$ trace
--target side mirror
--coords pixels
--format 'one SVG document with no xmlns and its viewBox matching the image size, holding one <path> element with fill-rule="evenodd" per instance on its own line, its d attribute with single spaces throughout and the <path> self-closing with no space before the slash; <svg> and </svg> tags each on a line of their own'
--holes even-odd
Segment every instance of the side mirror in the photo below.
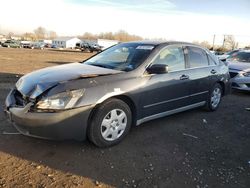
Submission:
<svg viewBox="0 0 250 188">
<path fill-rule="evenodd" d="M 162 64 L 155 64 L 151 65 L 146 69 L 149 74 L 161 74 L 168 73 L 168 65 Z"/>
</svg>

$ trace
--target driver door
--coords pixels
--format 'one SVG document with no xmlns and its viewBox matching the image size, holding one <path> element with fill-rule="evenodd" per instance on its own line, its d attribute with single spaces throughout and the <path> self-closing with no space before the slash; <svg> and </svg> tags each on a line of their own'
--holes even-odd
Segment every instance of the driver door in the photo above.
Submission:
<svg viewBox="0 0 250 188">
<path fill-rule="evenodd" d="M 153 60 L 151 64 L 164 64 L 168 65 L 168 72 L 163 74 L 158 74 L 146 75 L 151 77 L 150 78 L 147 83 L 144 92 L 142 100 L 142 105 L 143 117 L 148 117 L 156 115 L 156 116 L 172 110 L 180 108 L 186 106 L 190 104 L 189 95 L 190 82 L 187 69 L 186 71 L 186 64 L 184 56 L 183 47 L 176 45 L 169 45 L 171 46 L 164 47 Z"/>
</svg>

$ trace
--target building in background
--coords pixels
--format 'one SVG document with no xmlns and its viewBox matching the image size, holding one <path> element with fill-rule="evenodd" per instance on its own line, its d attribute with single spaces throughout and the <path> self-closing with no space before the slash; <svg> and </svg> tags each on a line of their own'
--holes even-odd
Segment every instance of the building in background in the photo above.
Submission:
<svg viewBox="0 0 250 188">
<path fill-rule="evenodd" d="M 52 45 L 54 45 L 59 48 L 75 48 L 76 44 L 77 43 L 81 42 L 81 40 L 75 37 L 59 37 L 61 38 L 57 38 L 52 41 Z"/>
<path fill-rule="evenodd" d="M 42 40 L 38 40 L 39 43 L 48 44 L 52 44 L 52 40 L 48 40 L 44 39 Z"/>
</svg>

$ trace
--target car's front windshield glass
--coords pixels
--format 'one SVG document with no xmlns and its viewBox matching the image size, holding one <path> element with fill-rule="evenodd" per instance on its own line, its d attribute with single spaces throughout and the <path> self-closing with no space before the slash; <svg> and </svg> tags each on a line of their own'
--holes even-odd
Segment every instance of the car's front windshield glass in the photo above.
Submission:
<svg viewBox="0 0 250 188">
<path fill-rule="evenodd" d="M 135 69 L 144 62 L 155 47 L 154 45 L 143 44 L 137 43 L 126 43 L 122 44 L 119 44 L 106 50 L 103 52 L 91 58 L 84 62 L 86 64 L 96 66 L 123 71 L 131 71 Z"/>
<path fill-rule="evenodd" d="M 242 62 L 250 63 L 250 52 L 238 52 L 240 53 L 232 54 L 231 57 L 230 55 L 228 59 L 231 60 L 235 61 Z"/>
</svg>

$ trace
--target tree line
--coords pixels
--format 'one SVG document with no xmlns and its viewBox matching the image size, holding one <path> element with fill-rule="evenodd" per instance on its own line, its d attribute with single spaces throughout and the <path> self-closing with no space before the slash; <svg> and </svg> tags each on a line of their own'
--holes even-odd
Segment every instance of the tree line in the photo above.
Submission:
<svg viewBox="0 0 250 188">
<path fill-rule="evenodd" d="M 117 32 L 102 32 L 98 34 L 94 34 L 89 32 L 85 32 L 84 34 L 77 36 L 80 39 L 97 40 L 98 38 L 100 39 L 104 39 L 115 40 L 123 42 L 139 40 L 143 40 L 143 38 L 137 35 L 133 35 L 123 30 L 121 30 Z M 57 33 L 55 31 L 47 30 L 46 28 L 39 26 L 41 27 L 35 28 L 33 32 L 26 32 L 20 35 L 19 36 L 20 36 L 22 40 L 30 40 L 34 41 L 42 39 L 50 39 L 52 40 L 58 37 Z M 17 36 L 12 32 L 10 32 L 7 36 L 8 38 L 12 38 L 13 36 Z"/>
<path fill-rule="evenodd" d="M 137 35 L 130 34 L 124 30 L 120 30 L 116 32 L 102 32 L 98 34 L 94 34 L 90 32 L 86 32 L 81 35 L 76 36 L 80 39 L 84 39 L 91 40 L 103 39 L 116 40 L 122 42 L 141 40 L 145 40 L 145 38 L 142 37 Z M 238 48 L 238 42 L 236 42 L 235 37 L 232 35 L 224 35 L 223 45 L 216 45 L 212 44 L 207 41 L 203 41 L 201 42 L 197 41 L 193 41 L 193 43 L 198 44 L 202 46 L 211 50 L 221 51 L 225 51 L 232 50 Z M 41 26 L 37 28 L 32 32 L 26 32 L 21 35 L 20 34 L 21 40 L 29 40 L 34 41 L 42 39 L 48 39 L 52 40 L 58 37 L 57 33 L 55 31 L 49 30 Z M 13 36 L 18 36 L 11 32 L 6 37 L 10 38 Z M 160 38 L 156 40 L 166 40 Z M 150 40 L 151 39 L 146 39 L 146 40 Z"/>
<path fill-rule="evenodd" d="M 143 40 L 143 38 L 137 35 L 133 35 L 123 30 L 121 30 L 117 32 L 102 32 L 98 34 L 93 34 L 89 32 L 85 32 L 83 35 L 79 35 L 78 38 L 82 39 L 95 40 L 99 38 L 100 39 L 104 39 L 115 40 L 119 41 L 124 42 L 130 41 Z"/>
<path fill-rule="evenodd" d="M 217 45 L 211 44 L 207 41 L 203 41 L 201 42 L 197 41 L 193 41 L 193 43 L 200 45 L 210 50 L 212 50 L 224 52 L 235 49 L 237 49 L 239 44 L 238 43 L 237 41 L 236 43 L 235 37 L 232 35 L 224 35 L 224 37 L 222 45 Z"/>
</svg>

